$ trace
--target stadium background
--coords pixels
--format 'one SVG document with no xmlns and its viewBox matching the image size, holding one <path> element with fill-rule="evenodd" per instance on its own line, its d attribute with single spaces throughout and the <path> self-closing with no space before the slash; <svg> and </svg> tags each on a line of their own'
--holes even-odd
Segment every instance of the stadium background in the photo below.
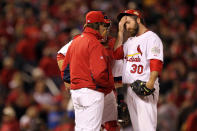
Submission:
<svg viewBox="0 0 197 131">
<path fill-rule="evenodd" d="M 85 13 L 90 10 L 102 10 L 106 12 L 113 22 L 111 30 L 113 36 L 116 36 L 117 26 L 117 22 L 116 17 L 120 11 L 124 9 L 137 8 L 143 9 L 146 22 L 149 29 L 157 33 L 162 39 L 164 46 L 164 52 L 165 56 L 164 67 L 160 80 L 160 99 L 158 105 L 158 131 L 192 131 L 197 130 L 197 75 L 196 71 L 197 67 L 197 0 L 105 0 L 0 0 L 0 125 L 1 131 L 5 131 L 5 127 L 9 127 L 15 131 L 69 131 L 73 131 L 73 115 L 70 111 L 69 102 L 69 97 L 64 98 L 65 92 L 61 91 L 63 87 L 56 60 L 56 53 L 63 45 L 71 40 L 74 35 L 79 33 L 83 30 L 83 26 L 85 18 Z"/>
</svg>

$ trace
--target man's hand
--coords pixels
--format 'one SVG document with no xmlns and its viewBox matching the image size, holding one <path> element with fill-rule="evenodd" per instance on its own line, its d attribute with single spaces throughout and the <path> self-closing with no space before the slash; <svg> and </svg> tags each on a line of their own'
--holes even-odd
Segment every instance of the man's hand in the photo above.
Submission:
<svg viewBox="0 0 197 131">
<path fill-rule="evenodd" d="M 132 89 L 137 95 L 142 96 L 147 96 L 153 94 L 155 90 L 155 88 L 150 89 L 146 86 L 146 82 L 139 80 L 134 81 L 132 84 L 131 82 L 131 87 Z"/>
<path fill-rule="evenodd" d="M 119 24 L 119 32 L 122 33 L 124 32 L 124 26 L 127 20 L 127 17 L 125 16 L 123 16 L 120 21 Z"/>
<path fill-rule="evenodd" d="M 125 22 L 126 24 L 127 17 L 125 16 L 123 16 L 119 23 L 119 29 L 118 34 L 114 47 L 114 51 L 119 47 L 122 45 L 123 41 L 124 28 Z"/>
<path fill-rule="evenodd" d="M 153 89 L 154 87 L 154 83 L 155 82 L 150 81 L 146 82 L 146 87 L 150 89 Z"/>
<path fill-rule="evenodd" d="M 70 84 L 66 82 L 64 82 L 64 85 L 65 87 L 63 91 L 63 94 L 66 99 L 69 98 L 70 98 Z"/>
</svg>

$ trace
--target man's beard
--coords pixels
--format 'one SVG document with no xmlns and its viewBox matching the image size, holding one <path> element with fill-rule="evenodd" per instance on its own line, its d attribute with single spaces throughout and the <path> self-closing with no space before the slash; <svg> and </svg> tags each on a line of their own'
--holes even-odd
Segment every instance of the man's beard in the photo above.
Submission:
<svg viewBox="0 0 197 131">
<path fill-rule="evenodd" d="M 136 36 L 139 30 L 139 25 L 136 21 L 135 23 L 134 28 L 128 28 L 128 31 L 131 36 L 132 37 Z"/>
</svg>

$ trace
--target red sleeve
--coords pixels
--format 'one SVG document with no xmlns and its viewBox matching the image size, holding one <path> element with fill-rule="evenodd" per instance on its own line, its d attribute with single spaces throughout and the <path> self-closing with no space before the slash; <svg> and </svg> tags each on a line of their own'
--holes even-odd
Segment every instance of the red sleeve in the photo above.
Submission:
<svg viewBox="0 0 197 131">
<path fill-rule="evenodd" d="M 119 60 L 124 58 L 124 55 L 123 46 L 121 46 L 118 48 L 114 51 L 113 50 L 113 55 L 115 60 Z M 109 39 L 109 40 L 108 44 L 111 49 L 114 49 L 114 44 L 115 46 L 116 39 L 112 37 L 107 38 Z"/>
<path fill-rule="evenodd" d="M 159 60 L 155 59 L 151 59 L 150 62 L 150 69 L 151 73 L 153 71 L 158 71 L 160 73 L 163 67 L 163 62 Z"/>
<path fill-rule="evenodd" d="M 112 50 L 114 47 L 114 45 L 116 41 L 116 39 L 110 36 L 108 36 L 108 45 Z"/>
<path fill-rule="evenodd" d="M 116 49 L 113 53 L 114 57 L 115 60 L 119 60 L 124 58 L 124 55 L 123 46 L 120 46 L 120 47 Z"/>
<path fill-rule="evenodd" d="M 57 61 L 62 60 L 64 60 L 65 56 L 63 54 L 59 53 L 58 53 L 56 57 L 57 59 Z"/>
</svg>

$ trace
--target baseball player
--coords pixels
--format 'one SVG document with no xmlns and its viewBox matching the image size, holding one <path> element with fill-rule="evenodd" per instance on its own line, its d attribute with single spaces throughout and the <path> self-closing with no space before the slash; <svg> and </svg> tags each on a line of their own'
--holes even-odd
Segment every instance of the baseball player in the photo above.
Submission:
<svg viewBox="0 0 197 131">
<path fill-rule="evenodd" d="M 65 75 L 66 67 L 69 65 L 71 81 L 71 95 L 75 111 L 75 121 L 76 123 L 75 130 L 78 131 L 84 130 L 89 131 L 99 131 L 101 127 L 101 123 L 103 123 L 107 130 L 115 131 L 117 124 L 116 119 L 117 121 L 117 113 L 116 102 L 114 94 L 112 90 L 114 89 L 114 85 L 111 66 L 111 62 L 110 55 L 104 46 L 99 42 L 103 42 L 104 35 L 109 25 L 104 15 L 101 11 L 90 11 L 86 16 L 86 24 L 85 28 L 83 32 L 80 36 L 73 40 L 66 54 L 62 68 L 62 77 L 65 82 Z M 111 107 L 115 105 L 115 108 Z M 116 115 L 110 115 L 114 113 Z M 103 115 L 103 120 L 101 119 Z"/>
<path fill-rule="evenodd" d="M 104 98 L 104 109 L 102 117 L 102 128 L 106 131 L 116 131 L 120 128 L 119 127 L 117 123 L 117 106 L 115 93 L 112 91 L 111 93 L 107 94 Z M 101 40 L 102 45 L 103 45 L 111 56 L 111 59 L 113 59 L 112 63 L 112 73 L 114 77 L 118 77 L 123 75 L 121 75 L 122 71 L 122 60 L 115 60 L 114 62 L 114 58 L 113 55 L 114 55 L 113 51 L 115 40 L 114 38 L 108 36 L 109 27 L 108 30 L 105 31 L 103 35 L 104 37 L 105 38 Z M 63 61 L 69 46 L 71 45 L 72 41 L 72 40 L 64 46 L 58 51 L 57 56 L 57 61 L 60 69 L 60 71 L 63 63 Z M 66 82 L 64 82 L 67 90 L 70 86 L 70 83 Z M 115 82 L 115 85 L 119 86 L 121 85 L 120 83 L 116 84 L 118 82 Z M 111 21 L 110 20 L 105 18 L 109 23 L 108 23 L 109 25 Z M 81 35 L 77 35 L 73 38 L 75 39 Z M 114 90 L 115 92 L 115 89 Z"/>
<path fill-rule="evenodd" d="M 107 131 L 117 131 L 115 130 L 119 129 L 117 122 L 117 109 L 116 98 L 114 92 L 112 92 L 108 94 L 104 97 L 104 109 L 102 117 L 102 128 Z M 62 66 L 64 58 L 68 49 L 68 48 L 72 42 L 72 40 L 64 46 L 58 51 L 57 56 L 57 61 L 60 69 L 60 71 Z M 115 76 L 121 76 L 122 70 L 121 71 L 122 64 L 122 60 L 116 60 L 115 64 L 112 66 L 114 67 L 112 71 L 112 72 Z M 64 81 L 65 85 L 67 91 L 70 87 L 70 83 L 66 82 L 65 83 Z M 74 37 L 74 39 L 78 37 L 78 35 Z"/>
<path fill-rule="evenodd" d="M 158 77 L 159 71 L 160 73 L 162 69 L 163 57 L 163 46 L 161 41 L 159 37 L 153 32 L 147 29 L 144 23 L 143 17 L 141 12 L 137 10 L 125 10 L 118 15 L 119 24 L 119 28 L 117 40 L 115 46 L 115 51 L 119 46 L 123 50 L 119 50 L 121 55 L 124 59 L 123 70 L 122 83 L 127 85 L 127 94 L 126 98 L 132 124 L 134 131 L 156 131 L 157 119 L 157 104 L 159 93 L 159 88 Z M 125 29 L 129 32 L 130 36 L 122 46 L 123 40 L 123 33 Z"/>
</svg>

